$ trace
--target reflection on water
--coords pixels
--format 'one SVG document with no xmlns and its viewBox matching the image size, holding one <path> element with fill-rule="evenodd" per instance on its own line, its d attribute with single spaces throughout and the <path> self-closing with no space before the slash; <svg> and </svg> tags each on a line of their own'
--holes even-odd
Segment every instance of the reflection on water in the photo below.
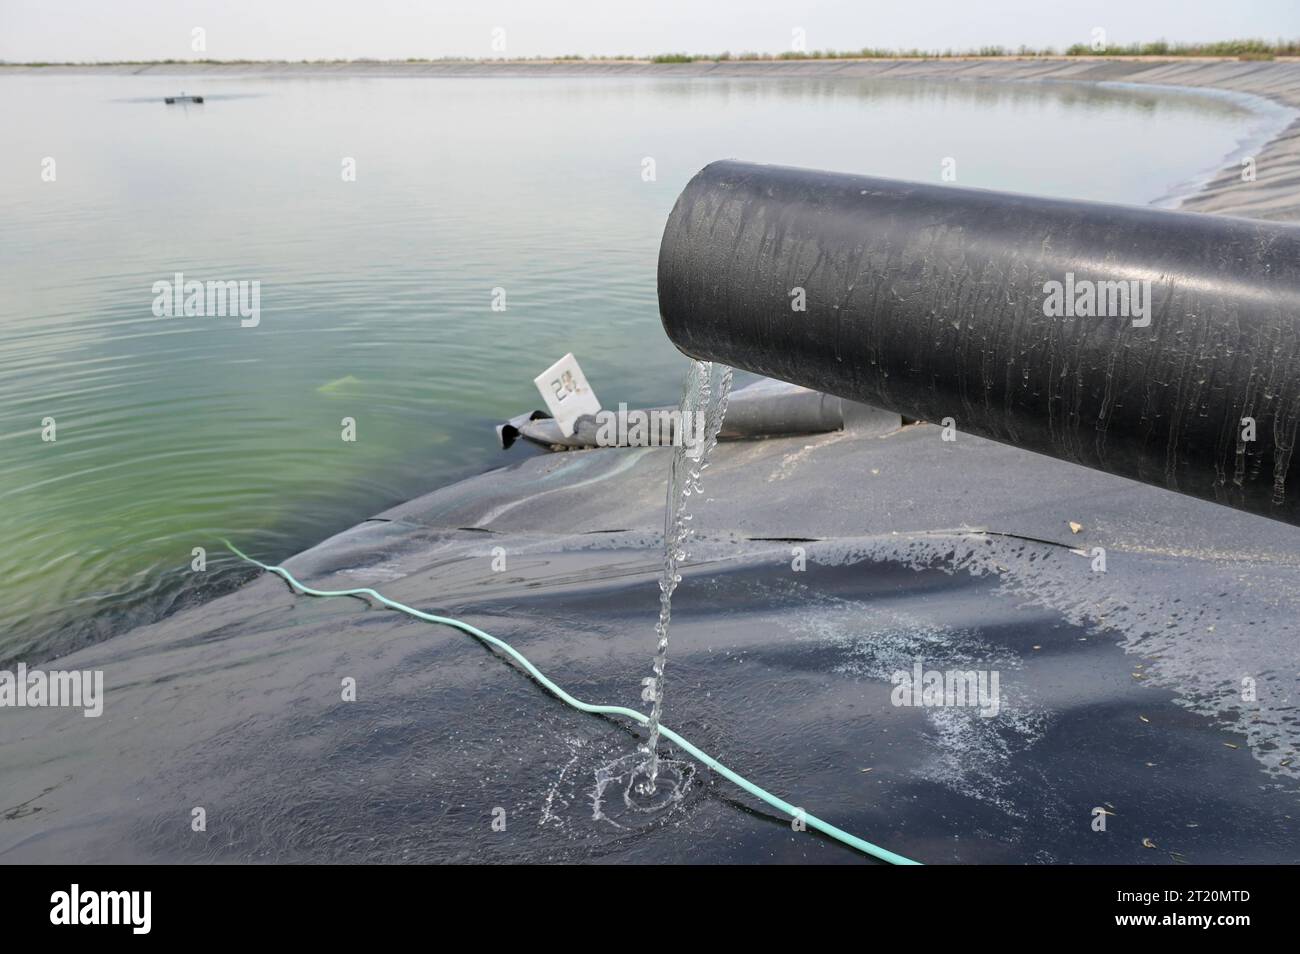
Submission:
<svg viewBox="0 0 1300 954">
<path fill-rule="evenodd" d="M 710 160 L 730 156 L 936 182 L 944 158 L 955 158 L 959 184 L 1141 203 L 1216 165 L 1258 121 L 1237 103 L 1206 96 L 1070 86 L 807 79 L 263 79 L 0 75 L 0 118 L 12 147 L 0 153 L 0 444 L 0 580 L 0 660 L 47 658 L 232 582 L 237 567 L 215 556 L 204 572 L 192 572 L 195 550 L 228 533 L 265 558 L 278 559 L 398 501 L 501 462 L 490 424 L 539 403 L 531 377 L 565 351 L 575 351 L 605 404 L 671 401 L 681 361 L 660 330 L 655 303 L 656 246 L 669 208 L 692 173 Z M 260 281 L 261 322 L 251 329 L 230 318 L 154 317 L 152 285 L 178 272 L 198 281 Z M 182 87 L 207 99 L 203 106 L 164 106 L 160 99 Z M 491 309 L 496 288 L 505 289 L 506 311 Z M 343 440 L 345 418 L 355 422 L 356 441 Z M 41 439 L 49 417 L 57 440 Z"/>
</svg>

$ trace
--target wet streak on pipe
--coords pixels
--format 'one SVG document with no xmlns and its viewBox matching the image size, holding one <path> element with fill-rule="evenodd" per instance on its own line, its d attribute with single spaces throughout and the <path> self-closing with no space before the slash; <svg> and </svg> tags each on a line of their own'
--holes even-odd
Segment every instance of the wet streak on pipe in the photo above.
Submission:
<svg viewBox="0 0 1300 954">
<path fill-rule="evenodd" d="M 1300 226 L 1064 200 L 726 161 L 708 165 L 689 182 L 669 217 L 659 253 L 658 292 L 663 327 L 680 351 L 937 423 L 953 417 L 958 430 L 1283 521 L 1300 525 L 1300 468 L 1291 466 L 1300 417 Z M 1102 282 L 1133 282 L 1126 315 L 1119 285 L 1100 285 L 1103 315 L 1085 318 L 1087 290 Z M 1067 281 L 1078 307 L 1063 313 Z M 1149 320 L 1141 312 L 1147 281 Z M 801 288 L 807 310 L 795 310 Z M 1243 419 L 1255 421 L 1252 442 Z"/>
</svg>

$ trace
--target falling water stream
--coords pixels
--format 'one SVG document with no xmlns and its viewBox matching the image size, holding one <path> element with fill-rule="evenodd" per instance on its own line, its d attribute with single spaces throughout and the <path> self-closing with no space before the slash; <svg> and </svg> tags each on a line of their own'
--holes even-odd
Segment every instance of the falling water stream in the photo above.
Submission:
<svg viewBox="0 0 1300 954">
<path fill-rule="evenodd" d="M 674 448 L 665 509 L 664 562 L 660 583 L 660 613 L 656 628 L 657 646 L 653 664 L 652 691 L 653 706 L 648 727 L 648 737 L 640 751 L 647 757 L 643 794 L 654 795 L 659 765 L 657 749 L 664 694 L 664 674 L 670 635 L 672 596 L 681 578 L 678 572 L 679 563 L 688 557 L 685 545 L 692 532 L 690 525 L 693 516 L 687 508 L 688 498 L 702 493 L 701 477 L 708 464 L 708 457 L 716 443 L 729 400 L 732 378 L 732 368 L 711 362 L 692 361 L 685 378 L 679 407 L 684 437 Z"/>
<path fill-rule="evenodd" d="M 685 547 L 692 533 L 689 500 L 702 492 L 702 476 L 716 443 L 729 402 L 733 372 L 727 365 L 692 360 L 684 379 L 679 408 L 681 424 L 676 433 L 682 436 L 674 441 L 665 512 L 664 557 L 660 585 L 660 611 L 656 628 L 656 647 L 651 676 L 644 680 L 643 700 L 652 703 L 647 737 L 636 752 L 604 767 L 597 775 L 597 814 L 601 814 L 602 797 L 607 788 L 614 782 L 624 783 L 624 807 L 639 812 L 652 812 L 679 802 L 690 779 L 690 766 L 677 761 L 661 759 L 657 751 L 664 696 L 664 676 L 670 639 L 672 595 L 681 579 L 678 567 L 689 555 Z"/>
</svg>

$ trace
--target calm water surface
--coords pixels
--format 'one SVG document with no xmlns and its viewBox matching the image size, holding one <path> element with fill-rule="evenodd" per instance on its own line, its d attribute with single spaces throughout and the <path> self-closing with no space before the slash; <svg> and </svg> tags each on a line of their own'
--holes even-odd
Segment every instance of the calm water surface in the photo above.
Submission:
<svg viewBox="0 0 1300 954">
<path fill-rule="evenodd" d="M 949 156 L 961 185 L 1134 203 L 1150 203 L 1211 170 L 1261 130 L 1261 117 L 1229 98 L 1167 91 L 908 81 L 606 78 L 494 79 L 272 79 L 0 75 L 0 281 L 0 594 L 0 661 L 46 659 L 229 585 L 244 570 L 218 559 L 202 575 L 189 572 L 192 550 L 227 534 L 264 558 L 280 559 L 396 502 L 504 462 L 491 425 L 540 403 L 531 379 L 567 350 L 576 353 L 604 404 L 673 401 L 684 365 L 659 326 L 655 301 L 655 259 L 663 223 L 680 188 L 705 163 L 724 156 L 937 182 Z M 155 318 L 153 284 L 178 272 L 199 280 L 260 281 L 261 324 L 245 329 L 233 318 Z M 203 106 L 164 106 L 160 97 L 183 90 L 207 96 Z M 340 439 L 345 416 L 356 420 L 356 442 Z M 492 310 L 493 288 L 505 289 L 506 311 Z M 45 418 L 55 419 L 57 441 L 41 439 Z M 341 176 L 345 156 L 355 160 L 356 181 Z M 55 181 L 41 180 L 45 158 L 54 159 Z M 654 159 L 654 181 L 643 178 L 646 157 Z"/>
</svg>

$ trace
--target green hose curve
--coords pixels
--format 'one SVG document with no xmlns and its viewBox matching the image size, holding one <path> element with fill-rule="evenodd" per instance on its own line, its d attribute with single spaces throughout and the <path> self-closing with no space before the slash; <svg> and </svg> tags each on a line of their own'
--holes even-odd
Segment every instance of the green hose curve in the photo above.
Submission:
<svg viewBox="0 0 1300 954">
<path fill-rule="evenodd" d="M 368 597 L 388 607 L 425 621 L 457 629 L 505 653 L 555 697 L 575 709 L 587 713 L 626 717 L 642 725 L 648 724 L 649 718 L 639 711 L 619 706 L 593 704 L 577 699 L 547 677 L 523 655 L 506 642 L 460 620 L 426 613 L 386 597 L 373 589 L 317 590 L 302 583 L 283 567 L 265 564 L 245 554 L 226 539 L 224 544 L 242 560 L 281 577 L 300 593 L 317 597 Z M 895 865 L 915 865 L 919 863 L 853 835 L 779 798 L 730 769 L 666 726 L 660 725 L 660 734 L 699 761 L 758 799 L 834 839 L 865 854 Z"/>
</svg>

